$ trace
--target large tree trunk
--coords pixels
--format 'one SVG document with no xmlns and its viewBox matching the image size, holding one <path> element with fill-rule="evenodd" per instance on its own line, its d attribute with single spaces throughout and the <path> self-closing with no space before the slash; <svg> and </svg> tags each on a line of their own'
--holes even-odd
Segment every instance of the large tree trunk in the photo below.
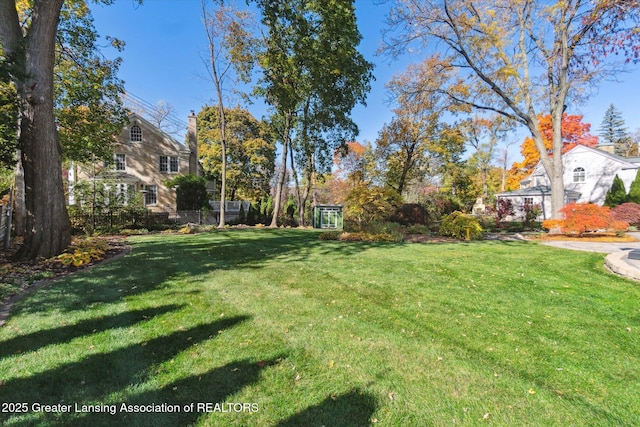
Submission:
<svg viewBox="0 0 640 427">
<path fill-rule="evenodd" d="M 53 106 L 46 102 L 28 102 L 22 116 L 20 142 L 21 148 L 21 159 L 24 170 L 26 217 L 26 238 L 16 257 L 20 259 L 48 258 L 59 254 L 70 245 L 70 223 L 65 203 L 62 176 L 61 151 L 53 116 Z"/>
<path fill-rule="evenodd" d="M 55 52 L 55 39 L 63 0 L 36 0 L 33 5 L 31 25 L 23 38 L 14 4 L 7 1 L 1 1 L 0 37 L 6 53 L 16 61 L 15 85 L 18 91 L 20 106 L 20 129 L 19 146 L 24 174 L 26 222 L 26 236 L 22 246 L 16 255 L 18 259 L 33 260 L 39 258 L 48 258 L 59 254 L 67 248 L 71 241 L 69 219 L 65 204 L 62 176 L 62 155 L 54 117 L 53 102 L 53 75 Z"/>
</svg>

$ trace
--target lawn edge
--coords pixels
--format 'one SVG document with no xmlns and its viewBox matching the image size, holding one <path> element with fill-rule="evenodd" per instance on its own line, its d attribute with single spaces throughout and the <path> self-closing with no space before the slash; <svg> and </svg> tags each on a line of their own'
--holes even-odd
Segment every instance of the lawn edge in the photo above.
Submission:
<svg viewBox="0 0 640 427">
<path fill-rule="evenodd" d="M 0 303 L 0 328 L 4 326 L 4 325 L 11 315 L 11 311 L 14 305 L 25 297 L 49 284 L 68 277 L 108 263 L 119 259 L 127 255 L 131 252 L 132 247 L 125 242 L 123 250 L 111 257 L 104 259 L 92 264 L 81 270 L 70 272 L 54 278 L 44 279 L 35 282 L 30 286 L 24 289 L 18 293 L 10 297 L 6 300 Z"/>
</svg>

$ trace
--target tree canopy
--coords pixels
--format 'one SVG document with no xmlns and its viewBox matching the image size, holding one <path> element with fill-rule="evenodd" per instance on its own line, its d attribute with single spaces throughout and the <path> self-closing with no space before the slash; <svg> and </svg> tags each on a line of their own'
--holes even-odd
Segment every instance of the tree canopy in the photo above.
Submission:
<svg viewBox="0 0 640 427">
<path fill-rule="evenodd" d="M 437 67 L 450 73 L 447 82 L 434 90 L 445 96 L 458 108 L 477 109 L 498 113 L 526 127 L 539 153 L 541 162 L 551 181 L 551 197 L 553 216 L 557 217 L 564 202 L 564 184 L 562 178 L 562 115 L 568 104 L 581 102 L 589 86 L 620 71 L 621 66 L 638 56 L 640 48 L 640 8 L 637 1 L 609 0 L 586 2 L 579 0 L 544 2 L 532 0 L 441 0 L 435 1 L 413 0 L 398 0 L 389 17 L 389 26 L 386 31 L 386 51 L 393 55 L 406 52 L 416 44 L 437 50 Z M 543 111 L 551 115 L 553 156 L 549 155 L 537 120 Z"/>
<path fill-rule="evenodd" d="M 24 242 L 15 257 L 25 259 L 47 258 L 61 253 L 70 244 L 70 227 L 62 181 L 62 146 L 81 148 L 87 136 L 75 129 L 82 142 L 70 133 L 58 132 L 58 128 L 84 127 L 83 131 L 95 130 L 87 121 L 98 122 L 94 116 L 105 104 L 101 103 L 118 92 L 117 81 L 111 72 L 117 69 L 115 62 L 105 65 L 95 51 L 95 33 L 85 0 L 34 0 L 30 2 L 5 0 L 0 2 L 0 42 L 4 58 L 10 66 L 12 84 L 16 87 L 20 116 L 20 128 L 18 145 L 21 155 L 20 161 L 24 172 L 24 209 L 27 233 Z M 87 153 L 81 149 L 68 149 L 69 157 L 82 157 Z M 68 63 L 65 70 L 55 67 L 68 54 L 74 64 Z M 75 111 L 67 117 L 63 115 L 57 120 L 54 112 L 57 106 L 62 111 Z M 70 76 L 67 87 L 62 86 L 59 78 L 64 76 L 64 71 L 68 71 Z M 110 139 L 96 131 L 96 140 L 104 141 Z M 57 101 L 56 95 L 61 95 L 65 102 Z M 79 82 L 87 82 L 89 86 L 82 87 Z M 113 0 L 102 0 L 108 4 Z"/>
<path fill-rule="evenodd" d="M 353 0 L 338 0 L 330 2 L 310 2 L 302 0 L 255 0 L 263 14 L 263 23 L 267 31 L 265 43 L 266 47 L 260 58 L 260 64 L 263 70 L 259 92 L 273 109 L 274 117 L 272 121 L 276 126 L 282 147 L 282 158 L 277 182 L 274 212 L 271 226 L 277 225 L 289 151 L 294 149 L 308 187 L 303 191 L 298 191 L 299 207 L 302 213 L 313 176 L 319 168 L 328 169 L 336 146 L 346 143 L 356 135 L 357 128 L 349 116 L 352 109 L 357 103 L 363 103 L 370 87 L 372 65 L 356 50 L 361 38 L 356 24 Z"/>
<path fill-rule="evenodd" d="M 274 171 L 275 153 L 275 143 L 267 124 L 254 118 L 249 112 L 239 107 L 225 110 L 227 133 L 227 148 L 226 152 L 227 168 L 227 185 L 231 200 L 241 199 L 254 201 L 269 193 L 270 181 Z M 198 115 L 198 151 L 207 178 L 221 182 L 222 167 L 218 106 L 205 106 Z"/>
<path fill-rule="evenodd" d="M 564 113 L 562 123 L 562 154 L 566 153 L 577 145 L 584 145 L 590 147 L 595 147 L 598 143 L 598 137 L 591 135 L 590 133 L 591 124 L 582 122 L 583 116 L 579 115 L 569 115 Z M 509 179 L 509 187 L 513 189 L 519 188 L 519 182 L 530 174 L 540 161 L 540 156 L 535 143 L 532 138 L 526 137 L 521 146 L 521 153 L 524 159 L 520 162 L 514 162 L 511 169 Z M 545 115 L 538 118 L 539 128 L 540 133 L 543 137 L 544 144 L 548 151 L 552 153 L 552 143 L 553 133 L 551 115 Z"/>
</svg>

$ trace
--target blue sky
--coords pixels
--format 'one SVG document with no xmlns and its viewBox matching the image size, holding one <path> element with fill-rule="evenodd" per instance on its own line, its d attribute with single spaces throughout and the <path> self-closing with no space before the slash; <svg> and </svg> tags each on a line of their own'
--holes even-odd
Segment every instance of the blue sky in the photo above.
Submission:
<svg viewBox="0 0 640 427">
<path fill-rule="evenodd" d="M 124 59 L 119 75 L 125 82 L 126 90 L 150 103 L 162 100 L 173 105 L 177 117 L 185 121 L 190 110 L 198 111 L 206 104 L 216 104 L 213 84 L 208 79 L 203 59 L 207 57 L 207 41 L 201 18 L 201 0 L 146 0 L 140 7 L 135 0 L 116 0 L 112 6 L 92 5 L 97 30 L 102 36 L 109 35 L 126 41 L 126 50 L 118 55 Z M 360 50 L 367 60 L 375 64 L 375 79 L 365 107 L 357 106 L 352 115 L 360 129 L 359 142 L 374 142 L 381 127 L 392 118 L 386 91 L 384 86 L 394 74 L 404 71 L 408 63 L 421 60 L 418 56 L 408 57 L 392 63 L 387 58 L 376 56 L 375 52 L 379 46 L 386 13 L 387 5 L 377 5 L 377 0 L 356 0 L 356 10 L 359 28 L 363 36 Z M 598 92 L 586 105 L 569 107 L 568 113 L 573 114 L 583 114 L 585 122 L 592 124 L 592 134 L 596 134 L 606 109 L 612 103 L 620 110 L 630 131 L 640 129 L 640 66 L 635 66 L 632 72 L 620 75 L 617 83 L 607 82 L 600 85 Z M 265 107 L 259 102 L 251 106 L 246 106 L 258 119 L 266 113 Z M 515 146 L 515 152 L 511 157 L 516 161 L 518 142 Z M 112 58 L 116 53 L 106 52 Z"/>
</svg>

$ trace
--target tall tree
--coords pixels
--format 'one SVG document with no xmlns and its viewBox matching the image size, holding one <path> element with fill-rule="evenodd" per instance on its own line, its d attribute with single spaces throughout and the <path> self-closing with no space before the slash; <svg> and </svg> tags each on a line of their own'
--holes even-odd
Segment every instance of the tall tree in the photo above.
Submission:
<svg viewBox="0 0 640 427">
<path fill-rule="evenodd" d="M 627 157 L 638 154 L 637 148 L 633 142 L 633 138 L 630 136 L 621 113 L 612 103 L 606 111 L 602 122 L 598 130 L 600 136 L 605 144 L 613 146 L 614 154 Z"/>
<path fill-rule="evenodd" d="M 431 139 L 422 134 L 420 123 L 412 122 L 407 118 L 395 117 L 390 124 L 385 124 L 376 141 L 377 151 L 386 168 L 386 184 L 391 186 L 401 197 L 407 185 L 414 180 L 419 180 L 425 174 L 428 164 L 427 145 Z M 427 126 L 435 128 L 431 123 Z"/>
<path fill-rule="evenodd" d="M 50 257 L 60 253 L 70 244 L 70 224 L 66 209 L 62 182 L 61 151 L 53 110 L 53 71 L 55 60 L 55 38 L 63 0 L 35 0 L 28 26 L 22 28 L 14 1 L 2 0 L 0 4 L 0 40 L 4 53 L 14 65 L 13 80 L 17 90 L 20 108 L 20 123 L 19 144 L 24 175 L 28 233 L 17 257 L 27 259 L 35 259 L 39 257 Z"/>
<path fill-rule="evenodd" d="M 372 77 L 371 66 L 356 49 L 361 37 L 356 25 L 353 0 L 322 1 L 312 2 L 301 0 L 256 0 L 263 13 L 263 23 L 267 29 L 266 50 L 262 56 L 263 78 L 261 84 L 261 92 L 274 110 L 282 144 L 282 161 L 276 187 L 275 206 L 271 226 L 277 226 L 289 150 L 293 149 L 297 152 L 306 184 L 305 189 L 298 192 L 300 219 L 304 221 L 304 210 L 315 173 L 319 167 L 328 171 L 335 147 L 344 143 L 357 134 L 357 129 L 349 115 L 355 104 L 364 102 Z"/>
<path fill-rule="evenodd" d="M 564 188 L 562 165 L 562 114 L 570 102 L 577 102 L 582 94 L 581 89 L 619 71 L 621 64 L 615 57 L 627 61 L 639 54 L 640 34 L 637 30 L 640 20 L 640 7 L 638 1 L 615 0 L 542 2 L 533 0 L 398 0 L 389 17 L 390 26 L 387 35 L 387 50 L 392 53 L 403 53 L 415 42 L 435 47 L 444 46 L 441 68 L 456 71 L 447 84 L 437 90 L 450 98 L 452 102 L 471 108 L 493 111 L 511 119 L 527 128 L 540 155 L 540 160 L 551 181 L 552 216 L 557 218 L 564 203 Z M 550 112 L 552 120 L 552 155 L 548 152 L 539 129 L 538 117 L 541 111 Z"/>
<path fill-rule="evenodd" d="M 23 259 L 47 258 L 61 253 L 70 243 L 70 225 L 65 203 L 62 179 L 62 151 L 54 111 L 54 68 L 57 59 L 56 50 L 57 35 L 63 45 L 76 41 L 81 44 L 88 33 L 92 32 L 92 28 L 85 26 L 92 21 L 84 21 L 75 27 L 72 20 L 83 15 L 73 12 L 87 7 L 83 0 L 70 1 L 66 3 L 62 0 L 34 0 L 23 7 L 24 16 L 19 16 L 17 5 L 18 1 L 2 0 L 0 4 L 0 42 L 4 56 L 11 65 L 11 78 L 18 95 L 20 122 L 18 146 L 20 153 L 20 162 L 24 172 L 24 187 L 27 237 L 15 257 Z M 65 34 L 58 31 L 61 13 L 77 31 L 74 35 L 72 30 Z M 111 0 L 101 0 L 106 4 Z M 63 13 L 63 3 L 67 7 Z M 78 111 L 87 111 L 78 107 Z"/>
<path fill-rule="evenodd" d="M 207 11 L 206 0 L 202 0 L 202 15 L 208 40 L 209 61 L 208 67 L 217 96 L 218 120 L 221 165 L 220 210 L 219 227 L 225 227 L 225 209 L 227 178 L 227 135 L 225 111 L 225 99 L 224 92 L 226 81 L 235 79 L 245 82 L 249 82 L 254 58 L 255 39 L 251 36 L 251 17 L 247 11 L 240 11 L 231 2 L 222 0 L 213 0 L 217 7 L 211 11 Z"/>
<path fill-rule="evenodd" d="M 392 122 L 384 126 L 376 142 L 377 149 L 386 167 L 387 185 L 391 185 L 401 196 L 407 185 L 413 180 L 424 177 L 431 162 L 430 154 L 440 139 L 438 135 L 441 129 L 439 121 L 442 115 L 449 107 L 446 99 L 434 89 L 445 83 L 449 75 L 445 70 L 440 70 L 433 66 L 436 61 L 432 60 L 417 65 L 409 66 L 407 71 L 393 77 L 387 85 L 395 101 L 394 116 Z"/>
<path fill-rule="evenodd" d="M 224 110 L 227 128 L 227 187 L 230 200 L 234 200 L 238 197 L 243 199 L 256 201 L 268 194 L 270 187 L 270 181 L 274 171 L 275 155 L 275 143 L 270 133 L 269 127 L 265 122 L 256 120 L 249 112 L 239 107 Z M 205 173 L 208 178 L 220 180 L 222 169 L 219 118 L 217 106 L 206 106 L 198 115 L 198 151 Z"/>
</svg>

